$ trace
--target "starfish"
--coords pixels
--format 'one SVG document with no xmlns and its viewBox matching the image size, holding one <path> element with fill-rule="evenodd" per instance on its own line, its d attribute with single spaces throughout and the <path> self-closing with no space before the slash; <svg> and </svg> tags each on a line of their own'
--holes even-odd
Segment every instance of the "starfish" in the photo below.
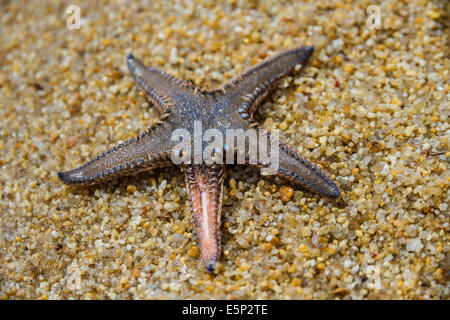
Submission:
<svg viewBox="0 0 450 320">
<path fill-rule="evenodd" d="M 178 79 L 156 69 L 147 67 L 130 53 L 127 57 L 127 65 L 132 76 L 151 103 L 161 112 L 162 116 L 147 130 L 99 155 L 91 161 L 76 169 L 57 173 L 63 183 L 74 185 L 90 185 L 121 176 L 134 174 L 138 172 L 173 165 L 172 156 L 176 142 L 170 138 L 175 129 L 186 129 L 191 135 L 194 131 L 194 121 L 200 121 L 205 130 L 213 128 L 225 133 L 226 129 L 249 129 L 262 130 L 253 119 L 253 113 L 281 78 L 306 61 L 314 51 L 313 46 L 304 46 L 285 51 L 260 63 L 218 89 L 205 91 L 189 82 Z M 213 272 L 219 259 L 221 242 L 220 233 L 223 189 L 225 174 L 225 164 L 208 164 L 204 162 L 198 163 L 184 163 L 178 164 L 184 173 L 202 260 L 207 271 Z M 308 160 L 291 147 L 281 142 L 277 145 L 279 162 L 276 175 L 298 185 L 332 198 L 338 197 L 340 193 L 339 188 L 326 172 Z M 253 165 L 262 168 L 268 165 L 259 162 Z M 250 164 L 247 156 L 244 163 Z M 231 152 L 237 154 L 234 147 Z"/>
</svg>

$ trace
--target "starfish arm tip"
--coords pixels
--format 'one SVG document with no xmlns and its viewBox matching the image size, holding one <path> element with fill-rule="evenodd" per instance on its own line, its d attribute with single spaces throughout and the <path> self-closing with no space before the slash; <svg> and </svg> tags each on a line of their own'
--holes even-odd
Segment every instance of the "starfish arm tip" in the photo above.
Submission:
<svg viewBox="0 0 450 320">
<path fill-rule="evenodd" d="M 63 172 L 58 172 L 57 174 L 60 180 L 64 181 L 65 175 Z"/>
<path fill-rule="evenodd" d="M 333 198 L 338 198 L 340 195 L 340 190 L 336 187 L 337 188 L 333 189 L 330 195 Z"/>
<path fill-rule="evenodd" d="M 206 270 L 211 273 L 215 271 L 214 264 L 214 262 L 208 262 L 205 267 L 206 267 Z"/>
<path fill-rule="evenodd" d="M 65 184 L 69 185 L 78 184 L 84 184 L 84 182 L 87 182 L 81 176 L 72 170 L 73 171 L 59 172 L 57 174 L 58 178 Z"/>
</svg>

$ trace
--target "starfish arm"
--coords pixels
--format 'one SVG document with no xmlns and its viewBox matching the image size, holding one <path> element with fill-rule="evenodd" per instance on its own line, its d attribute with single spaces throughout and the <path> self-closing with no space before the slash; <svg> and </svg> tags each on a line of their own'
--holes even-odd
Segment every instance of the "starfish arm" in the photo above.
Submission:
<svg viewBox="0 0 450 320">
<path fill-rule="evenodd" d="M 201 254 L 202 260 L 208 272 L 214 271 L 214 265 L 219 260 L 220 254 L 220 233 L 223 185 L 225 174 L 224 166 L 220 165 L 209 166 L 205 165 L 188 165 L 183 168 L 185 175 L 192 213 L 194 217 L 197 236 Z"/>
<path fill-rule="evenodd" d="M 146 131 L 133 138 L 102 153 L 94 159 L 80 167 L 70 171 L 57 173 L 64 184 L 79 185 L 89 185 L 112 179 L 120 176 L 131 175 L 141 171 L 172 165 L 170 146 L 170 141 L 164 137 L 168 136 L 171 129 L 171 124 L 163 120 L 157 122 Z"/>
<path fill-rule="evenodd" d="M 271 159 L 257 164 L 260 168 L 271 168 L 273 173 L 296 184 L 329 197 L 336 198 L 341 194 L 338 186 L 328 174 L 323 170 L 296 151 L 288 145 L 278 140 L 278 163 L 277 163 Z M 266 136 L 268 139 L 268 145 L 270 145 L 269 139 L 271 136 L 270 134 Z M 264 136 L 267 131 L 264 130 Z M 267 163 L 271 163 L 268 166 Z"/>
<path fill-rule="evenodd" d="M 237 109 L 241 116 L 245 119 L 253 114 L 257 107 L 281 78 L 292 71 L 296 65 L 301 64 L 308 59 L 315 49 L 311 46 L 303 46 L 294 49 L 285 51 L 271 58 L 267 59 L 226 84 L 215 92 L 223 92 L 223 96 L 227 103 Z"/>
<path fill-rule="evenodd" d="M 149 100 L 157 107 L 159 111 L 163 113 L 170 109 L 173 105 L 181 102 L 187 99 L 192 99 L 200 90 L 199 88 L 183 80 L 174 77 L 156 69 L 145 66 L 141 61 L 137 59 L 130 53 L 127 57 L 127 61 L 128 69 L 140 88 L 141 88 Z"/>
<path fill-rule="evenodd" d="M 279 147 L 279 159 L 278 176 L 289 180 L 304 187 L 329 197 L 335 198 L 339 196 L 340 192 L 339 188 L 329 175 L 323 170 L 286 144 L 280 142 Z"/>
</svg>

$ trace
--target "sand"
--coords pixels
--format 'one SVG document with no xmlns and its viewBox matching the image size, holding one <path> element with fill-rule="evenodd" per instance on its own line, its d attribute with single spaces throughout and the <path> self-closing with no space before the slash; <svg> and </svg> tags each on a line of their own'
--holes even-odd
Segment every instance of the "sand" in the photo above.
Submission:
<svg viewBox="0 0 450 320">
<path fill-rule="evenodd" d="M 379 29 L 371 29 L 369 8 L 373 1 L 220 1 L 150 1 L 2 1 L 0 9 L 0 298 L 11 299 L 448 299 L 450 274 L 449 195 L 449 75 L 448 10 L 443 1 L 377 1 L 381 19 Z M 328 171 L 342 189 L 342 200 L 328 199 L 290 185 L 280 179 L 263 177 L 255 169 L 229 165 L 224 190 L 222 257 L 216 274 L 206 274 L 201 263 L 182 173 L 175 167 L 157 170 L 90 187 L 69 187 L 58 181 L 57 172 L 75 168 L 103 151 L 145 130 L 160 114 L 137 89 L 126 67 L 126 54 L 132 53 L 148 65 L 207 88 L 215 88 L 265 58 L 300 45 L 314 45 L 317 51 L 303 69 L 285 78 L 258 110 L 257 119 L 266 129 L 280 129 L 281 138 Z M 68 29 L 65 9 L 72 4 L 80 5 L 81 29 Z"/>
</svg>

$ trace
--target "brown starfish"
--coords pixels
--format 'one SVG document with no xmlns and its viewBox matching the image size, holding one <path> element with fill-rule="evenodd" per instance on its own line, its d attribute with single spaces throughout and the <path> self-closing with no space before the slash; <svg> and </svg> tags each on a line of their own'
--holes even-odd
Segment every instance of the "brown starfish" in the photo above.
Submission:
<svg viewBox="0 0 450 320">
<path fill-rule="evenodd" d="M 194 131 L 194 121 L 200 121 L 204 130 L 214 128 L 225 134 L 226 129 L 250 129 L 260 130 L 253 118 L 253 114 L 257 107 L 276 84 L 278 80 L 293 70 L 295 66 L 303 63 L 314 51 L 314 47 L 299 47 L 279 54 L 259 64 L 217 90 L 207 91 L 152 68 L 148 68 L 130 54 L 127 58 L 128 67 L 135 80 L 151 102 L 162 112 L 162 117 L 145 132 L 101 154 L 86 164 L 71 171 L 58 173 L 59 178 L 66 184 L 81 185 L 89 185 L 120 176 L 134 174 L 140 171 L 172 165 L 176 141 L 172 141 L 171 136 L 175 129 L 186 129 L 192 135 Z M 223 164 L 209 164 L 202 162 L 197 164 L 182 163 L 181 168 L 184 172 L 202 258 L 207 270 L 212 272 L 220 255 L 220 233 L 223 186 L 225 172 Z M 333 180 L 323 171 L 286 144 L 280 143 L 278 148 L 279 156 L 278 176 L 330 197 L 338 197 L 340 192 Z M 264 167 L 260 162 L 255 166 Z M 237 154 L 234 147 L 231 152 Z M 246 163 L 250 164 L 247 156 Z"/>
</svg>

